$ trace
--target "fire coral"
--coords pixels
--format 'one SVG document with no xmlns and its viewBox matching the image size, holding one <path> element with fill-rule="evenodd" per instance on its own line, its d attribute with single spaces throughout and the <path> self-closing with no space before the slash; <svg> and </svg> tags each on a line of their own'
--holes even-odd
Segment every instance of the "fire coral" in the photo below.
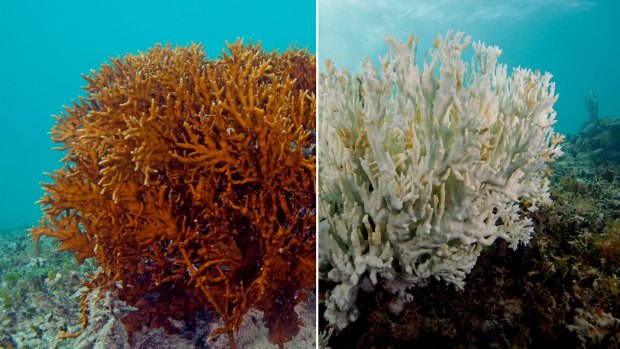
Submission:
<svg viewBox="0 0 620 349">
<path fill-rule="evenodd" d="M 86 77 L 86 96 L 65 109 L 51 132 L 53 141 L 62 145 L 56 149 L 66 151 L 63 168 L 50 175 L 53 183 L 43 184 L 44 196 L 40 201 L 45 214 L 39 225 L 31 230 L 34 240 L 46 234 L 60 242 L 59 250 L 73 251 L 79 263 L 92 257 L 102 269 L 87 284 L 90 290 L 99 287 L 113 290 L 124 300 L 141 309 L 124 320 L 129 331 L 143 325 L 162 326 L 164 316 L 183 317 L 190 311 L 210 307 L 219 314 L 225 325 L 217 334 L 226 333 L 235 348 L 233 332 L 238 330 L 244 313 L 251 307 L 263 311 L 270 341 L 281 346 L 298 333 L 300 323 L 293 307 L 307 297 L 306 293 L 315 283 L 315 58 L 306 50 L 290 49 L 283 53 L 266 53 L 260 45 L 245 45 L 239 39 L 214 60 L 207 59 L 202 46 L 193 44 L 187 47 L 157 46 L 146 52 L 114 59 Z M 83 301 L 82 327 L 87 327 L 86 309 Z"/>
</svg>

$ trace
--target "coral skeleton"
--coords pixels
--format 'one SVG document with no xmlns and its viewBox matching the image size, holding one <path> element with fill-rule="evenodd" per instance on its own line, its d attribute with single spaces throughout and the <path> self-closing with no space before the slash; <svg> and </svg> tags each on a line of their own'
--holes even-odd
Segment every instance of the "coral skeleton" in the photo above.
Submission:
<svg viewBox="0 0 620 349">
<path fill-rule="evenodd" d="M 501 49 L 478 42 L 472 44 L 474 57 L 470 63 L 463 62 L 461 55 L 470 45 L 470 37 L 449 31 L 445 37 L 438 36 L 420 68 L 416 60 L 416 39 L 412 34 L 406 44 L 388 36 L 390 53 L 381 58 L 379 69 L 368 59 L 360 74 L 351 75 L 346 69 L 338 69 L 328 60 L 319 80 L 319 267 L 320 279 L 336 286 L 326 292 L 324 316 L 331 327 L 341 330 L 360 316 L 355 301 L 359 290 L 371 291 L 379 285 L 393 294 L 392 310 L 397 313 L 405 303 L 412 300 L 406 288 L 424 285 L 431 277 L 463 289 L 466 276 L 472 269 L 483 247 L 491 245 L 498 238 L 506 240 L 513 249 L 529 240 L 534 227 L 522 209 L 532 211 L 549 200 L 547 164 L 563 154 L 559 145 L 564 138 L 553 131 L 556 116 L 553 106 L 557 99 L 551 75 L 516 67 L 509 76 L 506 65 L 497 64 Z"/>
<path fill-rule="evenodd" d="M 170 327 L 169 319 L 191 321 L 191 315 L 203 309 L 216 310 L 225 325 L 213 334 L 226 334 L 234 348 L 234 334 L 248 309 L 255 308 L 263 312 L 270 341 L 281 346 L 297 334 L 301 323 L 293 309 L 314 288 L 315 276 L 315 59 L 307 50 L 290 49 L 282 53 L 264 51 L 260 45 L 245 45 L 238 39 L 216 59 L 207 59 L 202 46 L 193 44 L 187 47 L 157 46 L 146 52 L 115 59 L 87 77 L 86 96 L 67 108 L 52 131 L 52 138 L 65 152 L 64 167 L 50 175 L 52 183 L 44 184 L 45 195 L 40 202 L 45 213 L 40 225 L 31 231 L 35 240 L 44 235 L 56 238 L 60 243 L 59 249 L 74 252 L 78 263 L 93 257 L 101 269 L 87 284 L 89 290 L 100 288 L 113 291 L 130 305 L 139 308 L 123 320 L 130 334 L 143 326 Z M 82 302 L 82 326 L 87 327 L 86 303 Z M 76 336 L 80 333 L 64 333 L 64 337 Z"/>
</svg>

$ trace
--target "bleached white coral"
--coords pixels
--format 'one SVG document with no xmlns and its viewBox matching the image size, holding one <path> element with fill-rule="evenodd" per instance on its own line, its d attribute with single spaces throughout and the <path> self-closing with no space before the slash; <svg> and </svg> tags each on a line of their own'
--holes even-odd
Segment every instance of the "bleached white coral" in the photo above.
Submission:
<svg viewBox="0 0 620 349">
<path fill-rule="evenodd" d="M 355 303 L 359 287 L 370 290 L 378 283 L 398 296 L 398 304 L 411 300 L 405 288 L 421 284 L 433 276 L 463 289 L 465 277 L 474 266 L 483 246 L 491 245 L 498 237 L 508 241 L 513 249 L 530 238 L 533 223 L 519 212 L 521 202 L 531 210 L 549 200 L 546 163 L 561 155 L 560 144 L 562 137 L 554 133 L 555 113 L 552 107 L 557 99 L 550 74 L 517 68 L 508 76 L 506 66 L 497 64 L 501 49 L 478 42 L 473 44 L 474 58 L 468 65 L 460 57 L 470 43 L 470 37 L 449 32 L 445 38 L 438 36 L 422 67 L 416 65 L 416 42 L 413 35 L 406 44 L 389 37 L 390 54 L 382 58 L 379 71 L 368 59 L 361 74 L 351 76 L 347 70 L 337 70 L 329 60 L 320 77 L 319 132 L 319 260 L 321 277 L 337 284 L 327 295 L 325 317 L 332 326 L 342 329 L 359 316 Z"/>
</svg>

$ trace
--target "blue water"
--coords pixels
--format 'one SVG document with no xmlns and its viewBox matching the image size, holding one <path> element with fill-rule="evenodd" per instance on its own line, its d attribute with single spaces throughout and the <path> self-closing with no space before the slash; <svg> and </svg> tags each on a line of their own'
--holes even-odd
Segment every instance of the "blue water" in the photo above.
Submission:
<svg viewBox="0 0 620 349">
<path fill-rule="evenodd" d="M 295 42 L 315 52 L 315 2 L 308 0 L 296 2 L 280 0 L 267 2 L 159 1 L 130 2 L 114 1 L 84 2 L 71 1 L 57 2 L 33 1 L 0 3 L 0 33 L 3 48 L 0 57 L 0 117 L 2 134 L 0 152 L 0 226 L 9 227 L 35 224 L 41 213 L 34 203 L 42 194 L 38 182 L 45 181 L 44 173 L 59 168 L 60 153 L 51 151 L 52 144 L 47 133 L 55 123 L 52 114 L 60 114 L 62 108 L 82 93 L 80 87 L 85 84 L 80 75 L 97 68 L 110 57 L 145 50 L 159 42 L 185 45 L 191 42 L 202 42 L 209 57 L 219 56 L 225 40 L 232 41 L 241 36 L 255 41 L 261 40 L 266 49 L 284 49 Z M 476 39 L 499 46 L 504 52 L 499 61 L 512 66 L 520 65 L 553 73 L 560 99 L 555 106 L 558 114 L 557 130 L 566 133 L 577 133 L 588 116 L 582 98 L 590 89 L 599 96 L 601 117 L 620 116 L 620 99 L 617 94 L 617 83 L 620 79 L 620 47 L 617 43 L 620 32 L 620 2 L 575 0 L 511 1 L 479 0 L 392 0 L 378 1 L 356 0 L 318 0 L 319 16 L 319 60 L 334 59 L 339 66 L 346 66 L 355 71 L 368 55 L 374 59 L 388 50 L 383 39 L 387 32 L 404 40 L 413 31 L 419 38 L 419 54 L 431 47 L 433 38 L 449 29 L 462 30 Z"/>
<path fill-rule="evenodd" d="M 282 50 L 295 43 L 316 53 L 315 2 L 310 0 L 294 1 L 156 1 L 0 1 L 0 31 L 2 50 L 0 57 L 0 128 L 2 133 L 0 152 L 0 227 L 12 227 L 36 224 L 41 214 L 40 209 L 33 203 L 43 195 L 38 182 L 47 181 L 43 173 L 60 168 L 61 153 L 49 150 L 53 145 L 47 133 L 55 123 L 52 114 L 60 114 L 63 107 L 82 94 L 80 87 L 86 84 L 80 75 L 96 69 L 110 57 L 146 50 L 157 43 L 188 44 L 192 42 L 201 42 L 210 58 L 218 56 L 227 41 L 232 42 L 238 37 L 262 42 L 264 48 Z"/>
<path fill-rule="evenodd" d="M 463 31 L 475 40 L 498 46 L 504 51 L 499 61 L 513 67 L 520 65 L 534 70 L 547 71 L 553 74 L 559 99 L 555 106 L 558 120 L 556 129 L 563 133 L 577 133 L 588 116 L 583 100 L 584 95 L 591 90 L 599 96 L 599 117 L 620 116 L 620 97 L 618 93 L 618 83 L 620 79 L 620 46 L 617 41 L 620 34 L 620 1 L 560 0 L 510 0 L 506 1 L 490 0 L 395 0 L 377 1 L 355 0 L 318 0 L 319 20 L 319 59 L 321 63 L 327 58 L 335 60 L 337 66 L 346 66 L 352 71 L 357 71 L 367 56 L 375 60 L 379 54 L 384 55 L 388 49 L 384 39 L 387 32 L 405 41 L 411 31 L 419 38 L 418 62 L 422 61 L 422 53 L 432 47 L 433 40 L 437 34 L 445 35 L 449 29 Z"/>
</svg>

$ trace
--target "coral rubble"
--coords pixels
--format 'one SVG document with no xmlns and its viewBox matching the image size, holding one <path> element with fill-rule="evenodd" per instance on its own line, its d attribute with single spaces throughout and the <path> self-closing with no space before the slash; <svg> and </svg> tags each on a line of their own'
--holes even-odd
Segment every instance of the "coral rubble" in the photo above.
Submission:
<svg viewBox="0 0 620 349">
<path fill-rule="evenodd" d="M 531 219 L 522 213 L 523 204 L 530 212 L 548 201 L 548 164 L 562 154 L 559 144 L 563 138 L 552 130 L 555 119 L 554 104 L 557 98 L 550 74 L 518 68 L 508 75 L 506 66 L 497 64 L 501 49 L 481 43 L 473 43 L 474 59 L 470 65 L 461 60 L 461 54 L 469 46 L 470 38 L 461 33 L 450 33 L 444 38 L 439 35 L 422 69 L 416 64 L 416 40 L 412 35 L 406 44 L 388 37 L 391 53 L 381 59 L 381 68 L 376 68 L 368 59 L 361 74 L 352 76 L 345 70 L 337 71 L 330 61 L 320 78 L 319 130 L 320 134 L 319 159 L 319 230 L 321 245 L 319 260 L 320 278 L 333 286 L 325 294 L 325 317 L 334 328 L 342 329 L 360 316 L 356 301 L 358 292 L 382 288 L 395 295 L 390 309 L 397 314 L 412 297 L 406 289 L 427 283 L 431 279 L 440 279 L 462 290 L 465 277 L 472 269 L 483 248 L 492 245 L 497 238 L 507 241 L 513 250 L 521 243 L 529 241 L 533 228 Z"/>
<path fill-rule="evenodd" d="M 98 288 L 114 291 L 124 301 L 140 310 L 128 314 L 123 321 L 130 337 L 144 325 L 175 330 L 169 319 L 182 319 L 205 307 L 216 310 L 225 325 L 215 333 L 226 334 L 234 347 L 234 332 L 239 329 L 244 314 L 251 308 L 262 310 L 270 342 L 280 345 L 290 340 L 299 330 L 300 322 L 293 308 L 305 299 L 315 283 L 315 132 L 315 61 L 307 50 L 290 49 L 283 53 L 266 53 L 259 44 L 245 46 L 240 40 L 228 46 L 220 58 L 209 61 L 200 45 L 176 48 L 157 46 L 146 52 L 115 59 L 87 77 L 86 96 L 65 109 L 52 130 L 52 138 L 66 154 L 63 168 L 50 175 L 52 182 L 44 185 L 45 195 L 40 201 L 45 213 L 40 225 L 32 229 L 32 237 L 51 236 L 60 242 L 59 249 L 74 252 L 78 263 L 93 257 L 102 270 L 86 283 L 90 291 Z M 88 326 L 87 307 L 83 304 L 82 326 Z"/>
<path fill-rule="evenodd" d="M 58 331 L 65 330 L 78 321 L 81 294 L 79 290 L 81 283 L 80 277 L 95 270 L 92 263 L 84 263 L 78 267 L 73 257 L 67 252 L 55 253 L 55 245 L 49 238 L 44 238 L 36 244 L 29 238 L 26 229 L 0 229 L 0 348 L 69 348 L 73 346 L 58 339 Z"/>
</svg>

